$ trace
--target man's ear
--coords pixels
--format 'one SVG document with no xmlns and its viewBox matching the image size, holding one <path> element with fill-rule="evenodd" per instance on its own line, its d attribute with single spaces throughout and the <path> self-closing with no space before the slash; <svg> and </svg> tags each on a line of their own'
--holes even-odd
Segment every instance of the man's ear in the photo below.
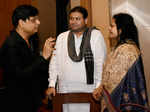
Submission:
<svg viewBox="0 0 150 112">
<path fill-rule="evenodd" d="M 18 26 L 22 26 L 21 27 L 25 24 L 25 20 L 24 22 L 21 18 L 18 22 Z"/>
<path fill-rule="evenodd" d="M 85 24 L 89 23 L 88 22 L 88 18 L 85 19 Z"/>
</svg>

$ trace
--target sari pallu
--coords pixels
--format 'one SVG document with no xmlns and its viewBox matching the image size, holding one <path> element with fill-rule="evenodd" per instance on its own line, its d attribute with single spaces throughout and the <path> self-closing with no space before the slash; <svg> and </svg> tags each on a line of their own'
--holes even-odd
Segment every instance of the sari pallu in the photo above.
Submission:
<svg viewBox="0 0 150 112">
<path fill-rule="evenodd" d="M 111 96 L 112 102 L 115 107 L 119 108 L 121 104 L 130 103 L 141 104 L 139 105 L 147 106 L 148 104 L 147 96 L 146 91 L 146 86 L 145 82 L 144 73 L 143 65 L 141 55 L 140 55 L 133 65 L 130 68 L 124 77 L 116 88 L 112 91 Z M 131 110 L 135 112 L 143 112 L 145 111 L 137 107 L 133 107 L 127 106 L 129 107 L 121 108 L 122 111 Z M 105 109 L 104 112 L 107 112 L 107 109 Z"/>
</svg>

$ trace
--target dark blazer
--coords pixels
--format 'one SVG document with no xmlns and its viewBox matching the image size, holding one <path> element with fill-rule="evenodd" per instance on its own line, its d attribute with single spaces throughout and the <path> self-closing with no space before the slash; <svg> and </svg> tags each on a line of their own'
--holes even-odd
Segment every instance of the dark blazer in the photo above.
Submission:
<svg viewBox="0 0 150 112">
<path fill-rule="evenodd" d="M 0 51 L 1 59 L 0 57 L 1 63 L 2 68 L 3 66 L 4 72 L 4 83 L 6 87 L 6 102 L 7 106 L 11 111 L 18 112 L 34 112 L 37 107 L 40 103 L 40 99 L 41 91 L 45 88 L 47 87 L 48 81 L 48 68 L 49 62 L 46 60 L 41 56 L 35 53 L 32 45 L 32 43 L 30 48 L 28 47 L 26 42 L 25 41 L 16 31 L 12 31 L 9 36 L 4 43 Z"/>
</svg>

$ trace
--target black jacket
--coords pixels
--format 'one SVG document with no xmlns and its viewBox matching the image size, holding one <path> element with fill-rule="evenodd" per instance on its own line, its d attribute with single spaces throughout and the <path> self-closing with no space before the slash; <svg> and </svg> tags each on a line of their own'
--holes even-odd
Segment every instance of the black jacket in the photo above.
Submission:
<svg viewBox="0 0 150 112">
<path fill-rule="evenodd" d="M 16 31 L 12 31 L 9 36 L 4 43 L 0 51 L 1 59 L 0 57 L 1 63 L 2 68 L 3 66 L 4 72 L 4 76 L 3 74 L 4 80 L 4 84 L 6 87 L 6 103 L 8 108 L 12 106 L 13 107 L 9 110 L 16 112 L 16 111 L 25 112 L 34 112 L 34 110 L 40 103 L 40 95 L 42 90 L 47 87 L 48 81 L 48 68 L 49 62 L 46 60 L 41 56 L 36 54 L 32 45 L 32 43 L 30 49 L 27 45 L 25 41 Z M 18 110 L 21 109 L 23 110 Z"/>
</svg>

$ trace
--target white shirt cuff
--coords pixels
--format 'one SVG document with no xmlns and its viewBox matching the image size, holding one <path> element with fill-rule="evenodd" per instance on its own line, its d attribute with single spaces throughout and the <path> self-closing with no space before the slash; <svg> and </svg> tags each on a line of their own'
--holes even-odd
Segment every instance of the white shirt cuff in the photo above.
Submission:
<svg viewBox="0 0 150 112">
<path fill-rule="evenodd" d="M 55 81 L 51 80 L 49 82 L 49 86 L 47 87 L 54 87 L 55 89 Z"/>
</svg>

